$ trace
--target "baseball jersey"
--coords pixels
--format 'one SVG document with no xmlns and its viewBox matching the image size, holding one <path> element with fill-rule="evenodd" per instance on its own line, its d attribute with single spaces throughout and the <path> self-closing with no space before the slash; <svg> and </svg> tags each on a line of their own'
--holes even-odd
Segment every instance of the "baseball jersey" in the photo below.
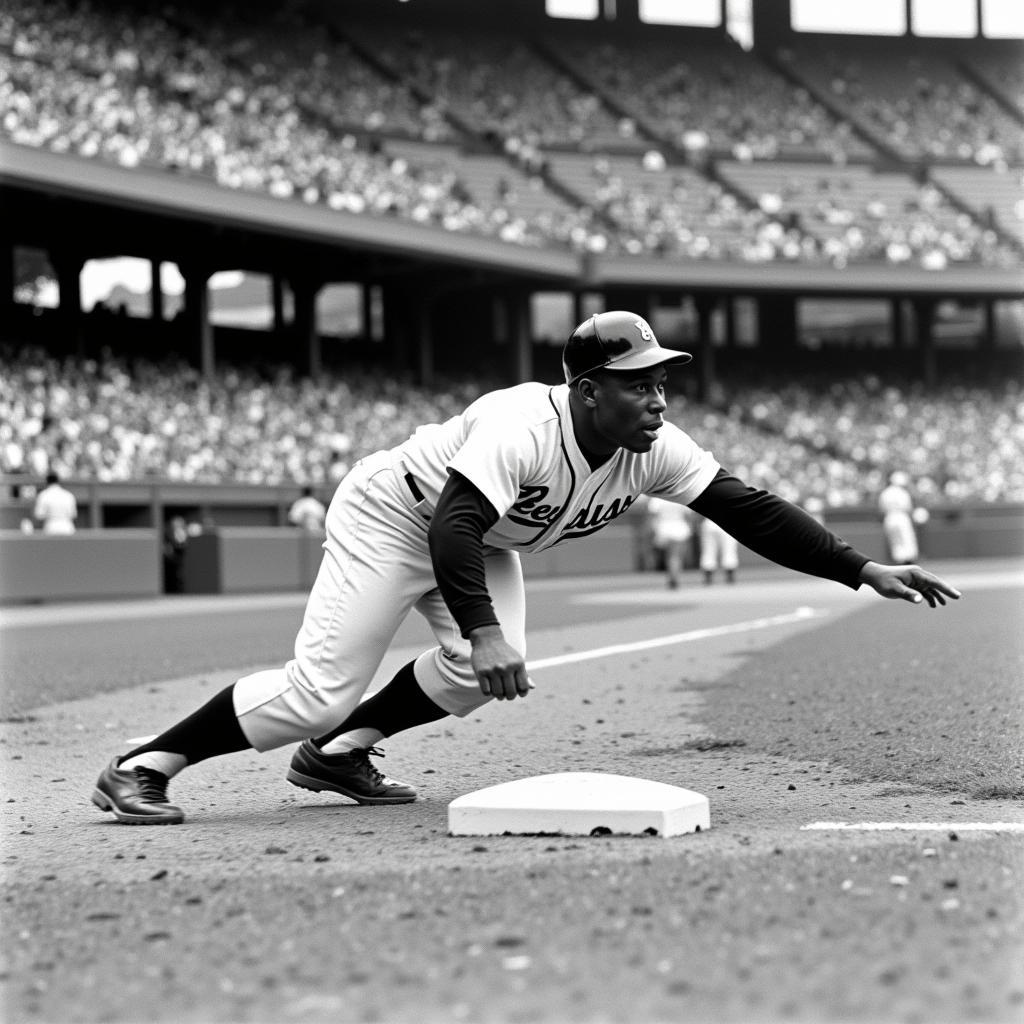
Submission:
<svg viewBox="0 0 1024 1024">
<path fill-rule="evenodd" d="M 647 509 L 647 513 L 652 530 L 654 543 L 658 545 L 685 542 L 693 534 L 687 518 L 687 511 L 683 506 L 662 498 L 651 497 Z"/>
<path fill-rule="evenodd" d="M 291 523 L 310 532 L 323 532 L 326 510 L 323 504 L 313 496 L 305 495 L 296 500 L 289 509 L 288 518 Z"/>
<path fill-rule="evenodd" d="M 625 513 L 642 494 L 655 494 L 680 504 L 687 504 L 703 492 L 720 468 L 716 460 L 675 425 L 665 422 L 649 452 L 635 453 L 620 449 L 594 471 L 578 446 L 572 424 L 568 386 L 528 383 L 486 394 L 447 422 L 420 427 L 395 453 L 405 471 L 412 475 L 424 497 L 422 512 L 431 514 L 452 470 L 469 480 L 491 504 L 500 517 L 482 538 L 487 546 L 526 552 L 540 551 L 564 540 L 592 535 Z"/>
<path fill-rule="evenodd" d="M 913 508 L 913 501 L 908 491 L 899 485 L 891 484 L 882 491 L 879 497 L 879 508 L 883 515 L 887 515 L 891 513 L 904 513 L 909 514 Z"/>
<path fill-rule="evenodd" d="M 38 493 L 33 512 L 36 519 L 42 521 L 42 532 L 48 534 L 71 534 L 75 532 L 75 520 L 77 516 L 77 503 L 72 493 L 58 484 L 51 484 Z"/>
</svg>

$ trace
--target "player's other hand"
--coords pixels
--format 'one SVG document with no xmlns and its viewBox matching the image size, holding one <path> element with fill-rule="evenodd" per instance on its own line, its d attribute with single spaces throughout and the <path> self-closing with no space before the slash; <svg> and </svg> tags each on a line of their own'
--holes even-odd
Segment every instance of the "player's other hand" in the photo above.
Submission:
<svg viewBox="0 0 1024 1024">
<path fill-rule="evenodd" d="M 482 693 L 500 700 L 514 700 L 517 696 L 526 697 L 533 685 L 528 678 L 523 656 L 505 641 L 500 626 L 484 626 L 470 631 L 469 638 L 472 644 L 471 665 L 476 675 Z"/>
<path fill-rule="evenodd" d="M 925 601 L 932 607 L 946 604 L 946 597 L 955 600 L 961 597 L 960 592 L 935 575 L 915 565 L 885 565 L 870 561 L 863 566 L 860 575 L 860 581 L 872 587 L 879 595 L 888 598 L 905 600 L 915 604 Z"/>
</svg>

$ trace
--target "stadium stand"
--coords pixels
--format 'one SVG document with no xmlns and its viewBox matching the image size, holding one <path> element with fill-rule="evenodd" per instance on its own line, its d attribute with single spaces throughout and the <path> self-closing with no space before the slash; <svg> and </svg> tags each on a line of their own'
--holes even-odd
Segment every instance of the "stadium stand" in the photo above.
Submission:
<svg viewBox="0 0 1024 1024">
<path fill-rule="evenodd" d="M 964 204 L 969 205 L 979 212 L 979 219 L 982 224 L 991 224 L 1024 245 L 1024 173 L 1019 169 L 998 170 L 965 166 L 936 166 L 931 171 L 933 179 Z"/>
<path fill-rule="evenodd" d="M 76 4 L 66 0 L 9 0 L 0 13 L 0 134 L 19 145 L 209 179 L 221 186 L 356 214 L 397 218 L 531 247 L 555 246 L 582 252 L 706 261 L 916 264 L 937 271 L 958 263 L 1017 268 L 1024 244 L 1024 73 L 1011 59 L 972 47 L 959 62 L 901 40 L 905 61 L 852 40 L 832 40 L 826 51 L 804 44 L 768 60 L 708 33 L 637 43 L 626 37 L 588 39 L 563 28 L 520 40 L 481 28 L 456 33 L 436 26 L 395 34 L 356 17 L 319 22 L 283 4 L 272 22 L 175 5 Z M 47 469 L 103 481 L 165 477 L 175 481 L 327 484 L 366 451 L 399 441 L 418 423 L 451 415 L 488 384 L 448 382 L 430 390 L 361 370 L 310 381 L 280 367 L 268 374 L 224 364 L 207 377 L 183 363 L 57 358 L 36 348 L 8 347 L 0 359 L 0 472 L 40 477 Z M 894 463 L 914 474 L 924 499 L 947 502 L 1024 500 L 1024 402 L 1016 384 L 988 387 L 829 377 L 729 382 L 722 402 L 675 404 L 672 414 L 741 475 L 797 501 L 818 497 L 830 508 L 868 503 Z"/>
<path fill-rule="evenodd" d="M 835 107 L 905 159 L 951 159 L 989 165 L 1000 163 L 1020 166 L 1024 158 L 1024 130 L 1021 123 L 959 72 L 953 63 L 918 46 L 895 59 L 891 49 L 852 40 L 837 48 L 822 50 L 804 43 L 779 55 L 793 72 L 826 94 Z"/>
<path fill-rule="evenodd" d="M 591 45 L 576 36 L 561 32 L 550 49 L 565 54 L 566 61 L 588 78 L 606 99 L 623 105 L 658 139 L 698 156 L 704 151 L 750 159 L 798 157 L 827 158 L 841 162 L 850 157 L 869 157 L 873 151 L 810 96 L 806 89 L 798 89 L 763 65 L 757 57 L 724 40 L 702 37 L 688 48 L 669 41 L 646 41 L 641 45 L 620 41 Z"/>
<path fill-rule="evenodd" d="M 798 225 L 818 242 L 814 250 L 840 267 L 855 259 L 882 259 L 895 264 L 915 260 L 932 269 L 942 269 L 951 262 L 977 262 L 994 265 L 1011 265 L 1017 261 L 1017 252 L 1000 242 L 997 235 L 954 206 L 931 184 L 917 184 L 905 173 L 879 172 L 869 165 L 834 166 L 772 161 L 753 163 L 727 162 L 719 167 L 724 178 L 756 198 L 761 208 Z M 988 176 L 994 178 L 994 172 L 981 171 Z"/>
<path fill-rule="evenodd" d="M 479 29 L 453 32 L 438 27 L 394 34 L 357 19 L 318 24 L 284 6 L 272 23 L 170 6 L 83 6 L 14 0 L 0 12 L 0 90 L 3 136 L 14 142 L 99 159 L 208 176 L 222 185 L 359 214 L 405 218 L 453 231 L 494 236 L 517 245 L 567 247 L 578 251 L 752 261 L 818 259 L 825 243 L 832 258 L 1017 263 L 1022 211 L 1013 194 L 1023 156 L 1021 123 L 948 61 L 921 53 L 905 66 L 849 42 L 833 53 L 791 52 L 783 73 L 724 40 L 700 36 L 700 45 L 644 44 L 642 58 L 628 39 L 594 45 L 561 36 L 538 42 Z M 792 180 L 796 159 L 816 160 L 858 213 L 870 180 L 900 224 L 869 215 L 841 245 L 833 226 L 807 215 L 813 196 L 806 172 L 787 205 L 767 210 L 753 176 L 782 159 Z M 1003 170 L 986 181 L 949 166 L 934 171 L 943 199 L 919 191 L 910 165 L 875 175 L 860 169 L 880 155 L 864 139 L 872 136 L 904 157 L 971 162 Z M 729 162 L 721 175 L 713 162 L 721 155 Z M 978 73 L 999 78 L 1001 64 Z"/>
<path fill-rule="evenodd" d="M 349 26 L 345 29 L 398 74 L 403 68 L 423 91 L 433 96 L 444 97 L 448 109 L 477 133 L 501 142 L 503 146 L 544 148 L 568 145 L 601 148 L 620 139 L 616 120 L 595 94 L 584 91 L 553 68 L 524 40 L 510 40 L 507 34 L 476 29 L 418 31 L 398 34 L 379 26 Z"/>
<path fill-rule="evenodd" d="M 158 478 L 181 482 L 324 485 L 333 483 L 356 459 L 401 441 L 419 425 L 452 416 L 496 381 L 442 382 L 428 390 L 376 372 L 354 370 L 312 381 L 281 367 L 262 373 L 251 367 L 222 367 L 211 380 L 181 362 L 57 359 L 39 348 L 5 348 L 0 354 L 0 472 L 40 478 L 52 467 L 64 477 L 112 481 Z M 669 415 L 743 478 L 799 502 L 815 496 L 831 508 L 869 504 L 894 465 L 909 471 L 924 502 L 1024 501 L 1024 395 L 1016 381 L 994 386 L 951 384 L 927 391 L 921 384 L 884 382 L 873 376 L 846 379 L 762 378 L 746 384 L 731 381 L 721 401 L 714 405 L 673 398 Z"/>
</svg>

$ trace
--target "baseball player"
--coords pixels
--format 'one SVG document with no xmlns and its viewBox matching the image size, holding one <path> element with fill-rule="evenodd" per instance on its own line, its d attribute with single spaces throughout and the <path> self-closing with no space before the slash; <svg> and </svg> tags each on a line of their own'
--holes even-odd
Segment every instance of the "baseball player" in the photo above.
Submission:
<svg viewBox="0 0 1024 1024">
<path fill-rule="evenodd" d="M 336 792 L 365 804 L 403 803 L 417 799 L 413 787 L 384 776 L 370 759 L 387 736 L 452 715 L 463 716 L 489 701 L 526 697 L 531 690 L 525 663 L 524 588 L 519 556 L 595 534 L 626 511 L 643 493 L 665 498 L 714 519 L 756 551 L 790 568 L 933 607 L 960 596 L 951 586 L 918 566 L 887 566 L 870 561 L 778 496 L 748 487 L 664 417 L 666 365 L 689 363 L 691 355 L 661 348 L 646 320 L 629 312 L 605 312 L 576 327 L 563 349 L 565 384 L 527 383 L 486 394 L 447 422 L 422 426 L 403 444 L 361 459 L 341 482 L 328 508 L 323 564 L 311 592 L 291 659 L 284 667 L 247 674 L 155 739 L 110 762 L 98 779 L 91 799 L 123 823 L 179 824 L 184 811 L 168 802 L 167 781 L 189 764 L 252 747 L 260 751 L 298 742 L 286 779 L 303 788 Z M 367 700 L 360 701 L 400 623 L 414 608 L 428 620 L 438 643 L 401 668 L 387 686 Z"/>
<path fill-rule="evenodd" d="M 738 566 L 738 544 L 736 538 L 727 532 L 716 522 L 708 517 L 701 520 L 699 533 L 700 541 L 700 567 L 703 573 L 705 586 L 713 583 L 715 571 L 720 567 L 724 570 L 726 583 L 735 583 L 735 573 Z"/>
<path fill-rule="evenodd" d="M 677 589 L 681 581 L 684 561 L 684 547 L 692 535 L 686 507 L 664 498 L 650 497 L 646 509 L 651 529 L 653 547 L 662 552 L 669 589 Z"/>
<path fill-rule="evenodd" d="M 52 535 L 70 535 L 76 532 L 77 503 L 73 494 L 61 485 L 59 475 L 52 470 L 46 477 L 46 486 L 37 494 L 33 508 L 33 517 L 40 525 L 42 533 Z"/>
<path fill-rule="evenodd" d="M 879 508 L 883 522 L 883 528 L 890 557 L 894 563 L 905 564 L 914 562 L 918 556 L 918 545 L 915 527 L 912 516 L 914 509 L 912 497 L 908 489 L 910 482 L 909 476 L 904 471 L 895 471 L 890 474 L 888 485 L 881 492 L 878 499 Z"/>
<path fill-rule="evenodd" d="M 326 510 L 322 502 L 315 495 L 314 490 L 310 485 L 303 488 L 301 496 L 293 502 L 288 511 L 288 521 L 309 533 L 323 535 L 326 516 Z"/>
</svg>

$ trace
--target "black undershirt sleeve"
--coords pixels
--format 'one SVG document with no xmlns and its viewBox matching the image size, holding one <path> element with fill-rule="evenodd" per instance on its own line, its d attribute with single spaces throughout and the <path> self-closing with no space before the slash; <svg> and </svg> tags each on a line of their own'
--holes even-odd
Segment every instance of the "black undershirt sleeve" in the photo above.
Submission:
<svg viewBox="0 0 1024 1024">
<path fill-rule="evenodd" d="M 483 553 L 483 536 L 499 520 L 499 515 L 487 498 L 467 478 L 455 471 L 450 471 L 448 480 L 440 496 L 428 530 L 428 542 L 436 580 L 443 598 L 464 637 L 474 628 L 498 623 L 487 587 Z"/>
<path fill-rule="evenodd" d="M 783 566 L 803 573 L 833 580 L 855 589 L 860 586 L 859 575 L 862 568 L 870 559 L 829 531 L 801 509 L 775 494 L 749 486 L 724 470 L 720 470 L 715 478 L 689 507 L 701 515 L 715 522 L 749 549 Z"/>
</svg>

